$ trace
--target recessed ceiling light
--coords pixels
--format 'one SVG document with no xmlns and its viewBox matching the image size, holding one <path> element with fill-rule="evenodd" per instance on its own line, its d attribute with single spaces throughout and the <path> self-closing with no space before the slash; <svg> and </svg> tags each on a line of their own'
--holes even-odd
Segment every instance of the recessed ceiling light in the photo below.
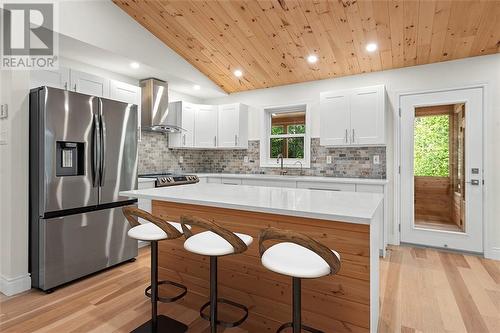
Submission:
<svg viewBox="0 0 500 333">
<path fill-rule="evenodd" d="M 130 62 L 130 67 L 134 69 L 138 69 L 140 66 L 140 64 L 136 62 L 132 62 L 131 64 Z"/>
<path fill-rule="evenodd" d="M 366 50 L 369 52 L 373 52 L 377 50 L 378 47 L 376 43 L 368 43 L 366 46 Z"/>
<path fill-rule="evenodd" d="M 233 72 L 236 77 L 241 77 L 243 74 L 244 73 L 240 70 L 238 69 Z"/>
<path fill-rule="evenodd" d="M 200 85 L 193 85 L 193 89 L 196 90 L 200 90 L 201 89 Z"/>
<path fill-rule="evenodd" d="M 307 61 L 312 64 L 312 63 L 316 63 L 318 61 L 318 57 L 316 55 L 312 54 L 307 57 Z"/>
</svg>

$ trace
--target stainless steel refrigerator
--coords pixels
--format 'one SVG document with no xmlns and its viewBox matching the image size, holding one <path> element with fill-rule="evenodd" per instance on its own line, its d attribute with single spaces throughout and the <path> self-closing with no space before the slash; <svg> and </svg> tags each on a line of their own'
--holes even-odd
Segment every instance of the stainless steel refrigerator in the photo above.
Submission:
<svg viewBox="0 0 500 333">
<path fill-rule="evenodd" d="M 121 211 L 123 206 L 135 204 L 135 200 L 119 196 L 119 191 L 137 189 L 137 106 L 107 99 L 49 87 L 42 87 L 30 90 L 30 267 L 32 286 L 47 291 L 68 282 L 131 259 L 137 256 L 137 242 L 126 236 L 129 226 Z"/>
</svg>

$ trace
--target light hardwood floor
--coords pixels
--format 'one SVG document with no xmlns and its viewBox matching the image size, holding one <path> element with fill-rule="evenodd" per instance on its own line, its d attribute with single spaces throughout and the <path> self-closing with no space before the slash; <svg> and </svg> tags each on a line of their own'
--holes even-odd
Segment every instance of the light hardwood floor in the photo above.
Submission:
<svg viewBox="0 0 500 333">
<path fill-rule="evenodd" d="M 387 258 L 381 261 L 381 304 L 379 332 L 468 332 L 473 333 L 500 332 L 500 262 L 483 259 L 479 257 L 412 247 L 390 247 Z M 47 295 L 39 291 L 30 291 L 14 297 L 0 296 L 0 332 L 128 332 L 149 318 L 150 304 L 142 293 L 149 280 L 149 253 L 147 249 L 141 249 L 137 262 L 125 264 L 70 285 Z M 160 304 L 160 312 L 178 319 L 189 325 L 191 333 L 208 333 L 208 323 L 198 317 L 197 311 L 188 309 L 180 303 Z M 238 333 L 247 331 L 239 327 L 223 331 Z"/>
</svg>

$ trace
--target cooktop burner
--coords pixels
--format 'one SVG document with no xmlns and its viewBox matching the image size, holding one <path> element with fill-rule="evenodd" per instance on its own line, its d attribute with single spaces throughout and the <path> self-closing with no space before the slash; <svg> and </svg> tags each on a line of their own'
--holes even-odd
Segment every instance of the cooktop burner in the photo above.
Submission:
<svg viewBox="0 0 500 333">
<path fill-rule="evenodd" d="M 173 186 L 178 185 L 191 184 L 199 182 L 199 178 L 195 175 L 186 175 L 170 173 L 156 173 L 152 174 L 147 174 L 139 175 L 139 178 L 149 178 L 156 179 L 155 186 L 156 187 Z"/>
</svg>

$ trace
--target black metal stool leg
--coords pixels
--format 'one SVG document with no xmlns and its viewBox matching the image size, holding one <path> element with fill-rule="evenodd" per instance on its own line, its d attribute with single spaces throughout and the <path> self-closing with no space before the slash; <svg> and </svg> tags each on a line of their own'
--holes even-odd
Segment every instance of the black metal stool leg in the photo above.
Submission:
<svg viewBox="0 0 500 333">
<path fill-rule="evenodd" d="M 300 278 L 293 277 L 293 333 L 300 333 L 301 331 L 301 282 Z"/>
<path fill-rule="evenodd" d="M 293 309 L 293 317 L 292 322 L 285 323 L 278 328 L 277 333 L 278 333 L 285 329 L 291 327 L 294 333 L 299 333 L 303 330 L 313 333 L 324 333 L 321 331 L 302 324 L 301 315 L 301 279 L 299 278 L 293 277 L 292 284 L 293 282 L 293 293 L 292 297 Z"/>
<path fill-rule="evenodd" d="M 157 329 L 157 302 L 158 284 L 157 286 L 158 274 L 157 258 L 158 250 L 158 243 L 154 240 L 151 244 L 151 278 L 152 288 L 151 292 L 152 316 L 152 328 L 156 333 Z"/>
<path fill-rule="evenodd" d="M 217 296 L 218 293 L 217 288 L 217 272 L 218 268 L 217 261 L 217 257 L 212 256 L 210 259 L 210 319 L 211 333 L 217 333 L 217 309 L 218 311 Z"/>
<path fill-rule="evenodd" d="M 235 327 L 241 324 L 247 319 L 248 315 L 248 308 L 241 304 L 222 298 L 218 298 L 217 281 L 217 257 L 210 257 L 210 301 L 206 303 L 201 307 L 200 312 L 200 316 L 204 319 L 210 321 L 211 333 L 217 333 L 217 326 L 221 326 L 227 328 Z M 240 309 L 245 313 L 239 320 L 233 322 L 229 322 L 218 320 L 218 303 L 222 303 L 227 304 Z M 209 307 L 210 311 L 209 315 L 204 314 L 204 310 Z"/>
<path fill-rule="evenodd" d="M 158 287 L 158 245 L 157 241 L 151 241 L 151 320 L 143 324 L 131 332 L 136 333 L 182 333 L 186 332 L 188 328 L 185 324 L 163 315 L 158 316 L 157 313 Z"/>
</svg>

